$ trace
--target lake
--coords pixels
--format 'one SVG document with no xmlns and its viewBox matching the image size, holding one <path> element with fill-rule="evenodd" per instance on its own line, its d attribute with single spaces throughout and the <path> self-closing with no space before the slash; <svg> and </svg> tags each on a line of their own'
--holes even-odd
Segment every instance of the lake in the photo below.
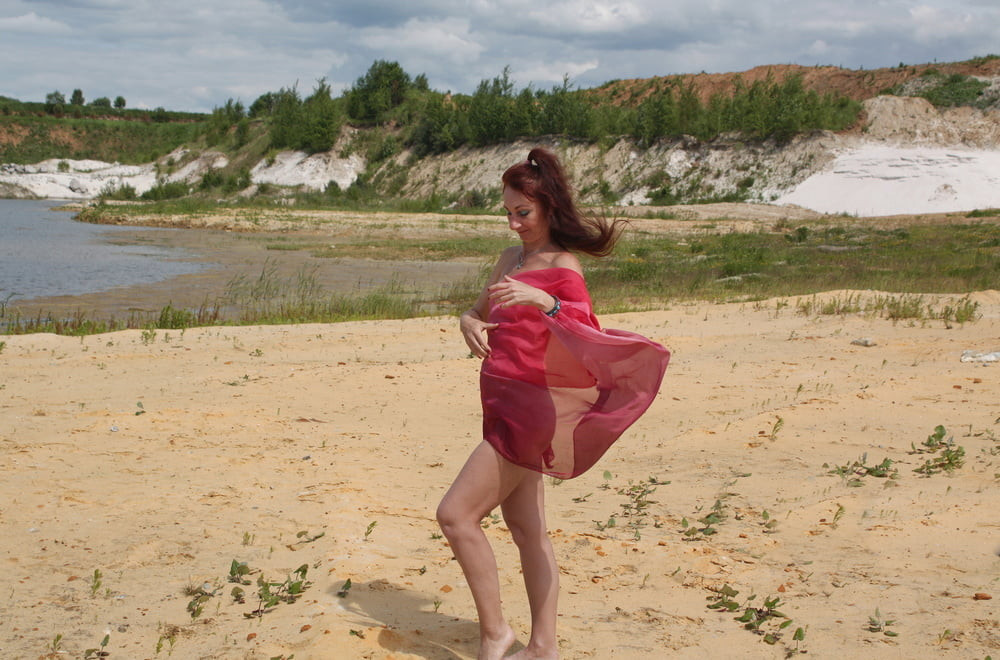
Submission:
<svg viewBox="0 0 1000 660">
<path fill-rule="evenodd" d="M 117 288 L 161 282 L 175 277 L 197 273 L 211 268 L 213 264 L 193 260 L 194 255 L 186 250 L 162 245 L 130 244 L 115 241 L 116 236 L 123 234 L 122 229 L 112 226 L 87 224 L 75 221 L 71 212 L 54 210 L 61 202 L 49 200 L 0 200 L 0 302 L 17 302 L 52 296 L 73 296 L 102 292 Z M 128 235 L 143 232 L 144 228 L 129 228 Z M 184 231 L 156 229 L 157 232 Z"/>
<path fill-rule="evenodd" d="M 0 200 L 0 310 L 19 317 L 50 316 L 67 319 L 81 313 L 95 319 L 121 319 L 136 315 L 147 318 L 155 317 L 165 305 L 191 310 L 217 305 L 234 279 L 256 279 L 266 272 L 277 281 L 295 283 L 304 272 L 328 294 L 353 295 L 391 285 L 433 299 L 441 290 L 479 273 L 480 263 L 437 261 L 387 261 L 364 258 L 319 258 L 308 249 L 271 249 L 275 235 L 203 229 L 94 225 L 74 221 L 72 212 L 53 210 L 62 202 L 30 200 Z M 298 234 L 282 231 L 280 240 L 294 243 Z M 305 243 L 316 243 L 317 235 L 312 231 L 301 235 Z"/>
</svg>

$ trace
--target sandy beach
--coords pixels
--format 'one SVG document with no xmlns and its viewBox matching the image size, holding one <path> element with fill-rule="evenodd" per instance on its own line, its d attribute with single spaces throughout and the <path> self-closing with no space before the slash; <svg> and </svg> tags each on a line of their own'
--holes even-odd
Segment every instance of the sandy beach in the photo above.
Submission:
<svg viewBox="0 0 1000 660">
<path fill-rule="evenodd" d="M 106 639 L 111 658 L 471 658 L 476 653 L 477 631 L 471 596 L 432 515 L 437 502 L 479 437 L 478 361 L 469 357 L 453 317 L 346 324 L 132 331 L 78 338 L 48 335 L 6 336 L 0 340 L 0 480 L 0 552 L 9 586 L 0 620 L 0 649 L 6 657 L 81 657 Z M 797 299 L 737 304 L 688 304 L 662 311 L 604 316 L 603 325 L 643 332 L 674 352 L 661 394 L 650 410 L 591 471 L 577 479 L 547 485 L 549 521 L 562 571 L 560 634 L 563 658 L 781 658 L 798 647 L 813 658 L 983 658 L 1000 648 L 1000 499 L 1000 362 L 961 361 L 963 351 L 1000 352 L 1000 291 L 973 294 L 983 318 L 964 326 L 797 313 Z M 523 642 L 529 621 L 514 547 L 499 516 L 484 523 L 497 552 L 507 611 Z M 769 596 L 792 622 L 773 646 L 736 620 L 753 594 L 756 608 Z M 965 455 L 962 467 L 926 476 L 914 471 L 943 452 L 916 454 L 940 424 Z M 258 579 L 283 584 L 301 566 L 308 567 L 302 595 L 259 614 Z M 246 564 L 245 603 L 234 602 L 229 575 L 234 562 Z M 707 608 L 726 584 L 738 592 L 731 614 Z M 889 458 L 895 479 L 867 473 Z M 769 633 L 784 619 L 775 617 L 760 626 Z"/>
</svg>

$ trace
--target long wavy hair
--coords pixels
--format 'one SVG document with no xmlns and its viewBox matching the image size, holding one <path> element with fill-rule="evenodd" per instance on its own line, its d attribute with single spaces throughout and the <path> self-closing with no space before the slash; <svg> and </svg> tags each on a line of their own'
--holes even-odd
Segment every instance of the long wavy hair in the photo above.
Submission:
<svg viewBox="0 0 1000 660">
<path fill-rule="evenodd" d="M 619 219 L 610 221 L 602 216 L 585 215 L 578 210 L 564 170 L 557 156 L 547 149 L 536 147 L 529 152 L 527 160 L 516 164 L 507 169 L 502 176 L 503 185 L 519 192 L 535 202 L 549 219 L 551 240 L 564 249 L 578 251 L 597 257 L 604 257 L 611 253 L 626 221 Z"/>
</svg>

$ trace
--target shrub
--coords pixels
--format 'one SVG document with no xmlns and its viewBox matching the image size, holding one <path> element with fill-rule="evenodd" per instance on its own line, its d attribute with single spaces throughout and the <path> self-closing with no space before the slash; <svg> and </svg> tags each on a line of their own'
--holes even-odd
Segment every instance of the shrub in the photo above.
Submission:
<svg viewBox="0 0 1000 660">
<path fill-rule="evenodd" d="M 187 183 L 180 181 L 173 182 L 161 181 L 153 187 L 141 195 L 141 199 L 151 201 L 159 201 L 183 197 L 189 194 L 190 190 Z"/>
</svg>

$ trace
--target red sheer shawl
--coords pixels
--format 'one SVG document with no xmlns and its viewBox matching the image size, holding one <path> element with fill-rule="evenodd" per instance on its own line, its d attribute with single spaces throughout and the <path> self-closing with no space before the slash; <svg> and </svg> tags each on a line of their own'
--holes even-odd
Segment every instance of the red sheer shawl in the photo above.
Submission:
<svg viewBox="0 0 1000 660">
<path fill-rule="evenodd" d="M 491 307 L 488 320 L 500 325 L 490 332 L 491 355 L 483 361 L 480 379 L 484 437 L 507 461 L 559 478 L 572 478 L 591 468 L 621 434 L 645 412 L 657 394 L 670 356 L 666 348 L 636 333 L 600 328 L 583 278 L 577 272 L 562 267 L 513 273 L 513 277 L 560 298 L 563 307 L 553 319 L 532 306 Z"/>
</svg>

